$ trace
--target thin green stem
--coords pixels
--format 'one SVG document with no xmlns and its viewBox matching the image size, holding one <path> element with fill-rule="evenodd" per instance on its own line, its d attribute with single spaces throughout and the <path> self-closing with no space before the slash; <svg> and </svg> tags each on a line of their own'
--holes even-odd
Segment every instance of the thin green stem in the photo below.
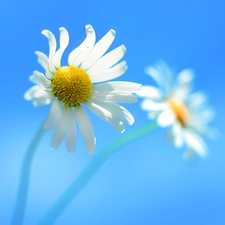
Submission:
<svg viewBox="0 0 225 225">
<path fill-rule="evenodd" d="M 29 147 L 28 148 L 23 160 L 23 162 L 20 176 L 18 192 L 17 193 L 16 205 L 15 206 L 11 223 L 11 225 L 21 225 L 23 222 L 24 216 L 27 200 L 29 185 L 31 168 L 34 155 L 39 142 L 44 132 L 43 125 L 45 124 L 43 123 L 36 134 Z"/>
<path fill-rule="evenodd" d="M 118 138 L 100 150 L 93 159 L 82 172 L 72 183 L 64 192 L 55 202 L 41 219 L 37 225 L 48 225 L 52 224 L 63 211 L 66 207 L 80 191 L 88 182 L 97 171 L 100 167 L 110 155 L 120 148 L 146 135 L 153 131 L 158 127 L 154 121 L 153 123 L 145 125 L 134 130 L 128 133 L 123 134 Z"/>
</svg>

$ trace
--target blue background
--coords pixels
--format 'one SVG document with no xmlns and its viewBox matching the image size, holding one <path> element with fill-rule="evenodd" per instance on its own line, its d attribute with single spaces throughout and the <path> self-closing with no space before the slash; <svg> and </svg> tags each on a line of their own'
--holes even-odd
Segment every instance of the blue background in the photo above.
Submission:
<svg viewBox="0 0 225 225">
<path fill-rule="evenodd" d="M 26 0 L 9 0 L 0 2 L 0 58 L 0 70 L 1 122 L 0 181 L 0 224 L 9 224 L 11 220 L 19 178 L 20 168 L 25 151 L 40 125 L 47 115 L 50 107 L 46 106 L 37 108 L 23 99 L 24 92 L 32 86 L 28 79 L 34 69 L 42 70 L 33 51 L 39 50 L 48 53 L 47 39 L 40 34 L 43 29 L 50 29 L 58 37 L 58 27 L 65 26 L 70 34 L 70 44 L 64 55 L 65 62 L 70 51 L 81 43 L 85 37 L 84 26 L 89 23 L 95 28 L 98 40 L 111 28 L 116 29 L 117 35 L 111 49 L 123 44 L 127 47 L 126 60 L 130 69 L 119 80 L 133 81 L 145 84 L 154 84 L 152 80 L 145 74 L 143 68 L 162 58 L 178 71 L 191 66 L 196 72 L 195 89 L 204 91 L 208 94 L 210 103 L 218 111 L 212 125 L 221 131 L 221 137 L 215 141 L 206 141 L 211 151 L 209 157 L 205 159 L 198 158 L 192 163 L 182 160 L 183 149 L 176 149 L 164 141 L 166 130 L 161 129 L 125 147 L 112 155 L 85 187 L 60 216 L 55 223 L 56 225 L 67 224 L 110 224 L 173 225 L 188 224 L 221 225 L 225 224 L 225 153 L 224 149 L 225 99 L 225 0 L 191 0 L 187 1 L 163 0 L 116 0 L 110 1 L 98 0 L 94 1 L 80 0 L 49 1 L 45 0 L 30 1 Z M 24 224 L 28 225 L 36 223 L 60 194 L 79 174 L 93 156 L 86 154 L 80 132 L 78 138 L 76 153 L 71 154 L 66 151 L 64 142 L 56 151 L 50 150 L 50 141 L 52 130 L 46 132 L 41 141 L 34 159 L 28 202 Z M 96 152 L 112 140 L 120 136 L 116 130 L 90 113 L 94 125 L 97 138 Z M 128 131 L 148 122 L 146 113 L 140 110 L 140 99 L 138 103 L 125 106 L 134 114 L 135 122 L 132 127 L 126 126 Z"/>
</svg>

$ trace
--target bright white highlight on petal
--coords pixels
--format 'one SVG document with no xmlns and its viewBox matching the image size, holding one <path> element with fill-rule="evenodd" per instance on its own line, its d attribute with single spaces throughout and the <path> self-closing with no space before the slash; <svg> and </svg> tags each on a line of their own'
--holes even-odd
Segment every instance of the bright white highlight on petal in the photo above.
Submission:
<svg viewBox="0 0 225 225">
<path fill-rule="evenodd" d="M 97 73 L 95 74 L 89 73 L 90 77 L 91 78 L 93 82 L 102 82 L 114 79 L 120 76 L 125 73 L 126 69 L 127 71 L 127 66 L 125 61 L 122 61 L 114 66 L 98 74 Z"/>
<path fill-rule="evenodd" d="M 116 32 L 115 31 L 111 29 L 102 39 L 97 42 L 92 50 L 84 60 L 81 65 L 81 69 L 82 68 L 86 70 L 92 66 L 108 49 L 112 43 L 115 37 Z"/>
<path fill-rule="evenodd" d="M 126 103 L 133 103 L 137 102 L 137 97 L 134 95 L 130 93 L 122 92 L 116 92 L 108 94 L 102 93 L 94 93 L 93 96 L 97 97 L 97 98 L 102 100 L 103 102 L 107 101 L 109 102 Z"/>
<path fill-rule="evenodd" d="M 108 83 L 104 83 L 93 86 L 93 90 L 97 91 L 98 92 L 115 92 L 122 92 L 122 91 L 130 93 L 136 92 L 141 89 L 141 84 L 139 84 L 131 82 L 106 82 Z"/>
<path fill-rule="evenodd" d="M 161 115 L 158 116 L 157 123 L 160 125 L 158 126 L 164 127 L 168 126 L 174 123 L 175 119 L 175 117 L 172 111 L 168 109 L 169 110 L 166 110 L 159 114 Z"/>
<path fill-rule="evenodd" d="M 131 125 L 134 123 L 134 118 L 130 112 L 123 107 L 113 102 L 103 102 L 98 99 L 99 98 L 92 97 L 91 101 L 95 104 L 107 109 L 114 115 L 119 119 L 124 121 Z"/>
<path fill-rule="evenodd" d="M 92 67 L 87 70 L 87 73 L 99 73 L 100 71 L 104 71 L 104 70 L 109 68 L 116 64 L 121 58 L 125 55 L 126 49 L 124 45 L 122 45 L 117 48 L 113 50 L 107 54 L 105 55 L 96 62 Z"/>
<path fill-rule="evenodd" d="M 98 105 L 93 103 L 94 102 L 88 102 L 87 105 L 90 110 L 95 114 L 110 124 L 114 127 L 119 131 L 121 132 L 121 133 L 125 131 L 125 128 L 122 122 L 109 111 L 101 106 Z"/>
<path fill-rule="evenodd" d="M 147 100 L 144 100 L 141 104 L 141 108 L 144 110 L 148 110 L 159 111 L 164 110 L 168 108 L 166 103 L 162 102 L 158 102 L 146 99 Z"/>
<path fill-rule="evenodd" d="M 155 100 L 161 100 L 163 97 L 163 95 L 159 89 L 151 86 L 142 86 L 142 87 L 137 93 L 138 96 L 140 97 L 144 97 L 149 98 Z"/>
<path fill-rule="evenodd" d="M 83 137 L 87 151 L 90 155 L 91 154 L 95 151 L 94 150 L 96 142 L 96 138 L 95 138 L 93 126 L 89 117 L 85 111 L 82 107 L 75 107 L 75 112 L 77 121 Z"/>
</svg>

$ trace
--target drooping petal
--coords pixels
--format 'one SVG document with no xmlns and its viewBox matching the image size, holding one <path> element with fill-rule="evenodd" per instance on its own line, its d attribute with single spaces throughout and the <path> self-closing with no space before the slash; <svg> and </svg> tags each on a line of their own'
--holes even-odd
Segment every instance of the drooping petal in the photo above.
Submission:
<svg viewBox="0 0 225 225">
<path fill-rule="evenodd" d="M 115 31 L 111 29 L 104 37 L 97 42 L 92 50 L 84 60 L 81 65 L 81 69 L 82 68 L 86 70 L 92 66 L 108 49 L 112 43 L 115 37 L 116 32 Z"/>
<path fill-rule="evenodd" d="M 117 81 L 119 82 L 110 82 L 98 84 L 94 86 L 93 85 L 93 90 L 99 92 L 117 92 L 123 92 L 132 93 L 136 92 L 141 89 L 141 84 L 136 83 L 132 82 L 121 82 Z"/>
<path fill-rule="evenodd" d="M 51 109 L 49 113 L 49 115 L 44 125 L 44 129 L 48 129 L 55 125 L 57 122 L 61 117 L 62 110 L 60 106 L 60 102 L 57 100 L 55 100 L 52 104 Z"/>
<path fill-rule="evenodd" d="M 67 30 L 63 27 L 62 27 L 58 30 L 60 30 L 60 46 L 59 50 L 55 53 L 54 60 L 54 64 L 56 68 L 62 67 L 61 66 L 61 59 L 63 54 L 69 43 L 69 35 Z"/>
<path fill-rule="evenodd" d="M 164 127 L 168 126 L 174 123 L 175 119 L 175 117 L 172 111 L 168 109 L 169 110 L 166 110 L 161 113 L 160 114 L 157 119 L 157 122 L 159 126 Z"/>
<path fill-rule="evenodd" d="M 123 131 L 124 133 L 125 129 L 123 122 L 113 115 L 111 112 L 104 108 L 98 105 L 91 102 L 87 102 L 87 107 L 95 114 L 105 121 L 110 124 L 122 133 Z"/>
<path fill-rule="evenodd" d="M 130 112 L 123 107 L 113 102 L 105 102 L 101 101 L 97 98 L 94 95 L 91 100 L 93 103 L 98 105 L 108 110 L 109 111 L 119 119 L 124 121 L 131 125 L 134 123 L 134 118 Z"/>
<path fill-rule="evenodd" d="M 55 72 L 54 61 L 54 57 L 56 49 L 56 41 L 55 37 L 52 32 L 51 32 L 48 30 L 44 30 L 43 29 L 42 34 L 47 37 L 49 44 L 49 55 L 48 60 L 49 70 L 54 73 Z"/>
<path fill-rule="evenodd" d="M 69 65 L 73 65 L 77 67 L 79 66 L 79 65 L 83 60 L 89 52 L 87 50 L 86 52 L 84 51 L 89 49 L 91 50 L 95 43 L 96 37 L 95 32 L 92 26 L 91 25 L 87 25 L 85 26 L 86 32 L 86 37 L 84 41 L 76 48 L 71 52 L 68 58 L 68 63 Z M 81 54 L 82 53 L 84 54 Z"/>
<path fill-rule="evenodd" d="M 94 152 L 96 142 L 96 138 L 95 138 L 93 126 L 89 117 L 83 108 L 83 107 L 79 106 L 81 107 L 76 107 L 74 108 L 75 110 L 76 119 L 80 129 L 85 143 L 85 147 L 86 147 L 88 153 L 91 154 Z"/>
<path fill-rule="evenodd" d="M 97 74 L 91 73 L 89 73 L 90 79 L 91 77 L 92 82 L 102 82 L 114 79 L 124 74 L 128 67 L 125 61 L 123 61 L 110 68 L 106 70 L 101 73 L 95 73 Z"/>
<path fill-rule="evenodd" d="M 52 78 L 53 75 L 52 74 L 49 69 L 48 57 L 43 53 L 39 51 L 35 51 L 35 53 L 38 57 L 38 62 L 45 70 L 46 75 L 48 78 Z"/>
<path fill-rule="evenodd" d="M 103 71 L 111 67 L 117 63 L 124 55 L 126 51 L 126 49 L 124 45 L 121 45 L 99 59 L 96 63 L 87 70 L 87 73 L 101 73 L 101 71 Z"/>
<path fill-rule="evenodd" d="M 120 103 L 133 103 L 137 102 L 137 96 L 134 95 L 130 93 L 124 92 L 114 92 L 109 94 L 101 93 L 95 93 L 95 95 L 97 98 L 102 100 L 103 101 L 115 102 Z"/>
<path fill-rule="evenodd" d="M 67 119 L 68 123 L 67 125 L 66 132 L 65 136 L 66 146 L 69 152 L 71 152 L 71 153 L 75 151 L 76 143 L 76 123 L 74 111 L 73 112 L 72 108 L 68 108 L 67 111 L 67 117 L 68 117 Z"/>
<path fill-rule="evenodd" d="M 30 81 L 34 83 L 43 87 L 49 86 L 50 85 L 50 81 L 45 77 L 43 73 L 40 72 L 35 70 L 31 76 L 29 77 Z"/>
</svg>

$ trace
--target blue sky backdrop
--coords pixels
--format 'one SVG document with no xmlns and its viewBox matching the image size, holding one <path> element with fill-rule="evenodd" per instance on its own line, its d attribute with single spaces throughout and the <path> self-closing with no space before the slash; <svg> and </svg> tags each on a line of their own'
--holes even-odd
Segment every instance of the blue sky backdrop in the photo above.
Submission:
<svg viewBox="0 0 225 225">
<path fill-rule="evenodd" d="M 56 225 L 74 224 L 85 225 L 114 224 L 169 225 L 220 225 L 225 224 L 225 144 L 224 136 L 225 112 L 225 0 L 191 0 L 187 1 L 173 0 L 113 0 L 109 1 L 99 0 L 66 0 L 62 1 L 44 0 L 8 0 L 0 2 L 0 51 L 1 55 L 0 66 L 1 125 L 0 178 L 0 224 L 9 225 L 12 216 L 22 159 L 31 140 L 50 110 L 49 106 L 34 108 L 31 103 L 24 100 L 23 94 L 32 85 L 28 79 L 33 70 L 42 70 L 34 53 L 37 50 L 48 53 L 47 39 L 40 33 L 44 29 L 49 29 L 59 38 L 59 27 L 64 26 L 70 32 L 70 43 L 62 59 L 66 63 L 68 53 L 85 39 L 84 25 L 90 24 L 95 28 L 98 41 L 111 27 L 118 33 L 110 50 L 124 43 L 128 51 L 125 56 L 129 69 L 119 80 L 132 81 L 144 84 L 155 84 L 144 72 L 144 68 L 162 58 L 178 72 L 188 66 L 196 71 L 195 90 L 202 90 L 208 95 L 210 104 L 216 109 L 216 118 L 211 124 L 222 132 L 218 141 L 206 141 L 211 151 L 207 159 L 196 159 L 192 164 L 182 159 L 183 149 L 176 149 L 165 141 L 165 129 L 159 130 L 127 146 L 113 154 L 55 222 Z M 51 130 L 46 132 L 41 141 L 34 159 L 28 202 L 24 225 L 35 224 L 59 195 L 79 174 L 93 156 L 86 153 L 80 133 L 78 133 L 76 153 L 72 154 L 67 152 L 63 142 L 56 151 L 50 149 Z M 97 138 L 96 151 L 120 135 L 116 130 L 93 114 L 89 113 L 94 125 Z M 145 113 L 140 108 L 141 99 L 138 103 L 124 106 L 134 114 L 135 122 L 132 127 L 126 126 L 128 131 L 149 122 Z"/>
</svg>

